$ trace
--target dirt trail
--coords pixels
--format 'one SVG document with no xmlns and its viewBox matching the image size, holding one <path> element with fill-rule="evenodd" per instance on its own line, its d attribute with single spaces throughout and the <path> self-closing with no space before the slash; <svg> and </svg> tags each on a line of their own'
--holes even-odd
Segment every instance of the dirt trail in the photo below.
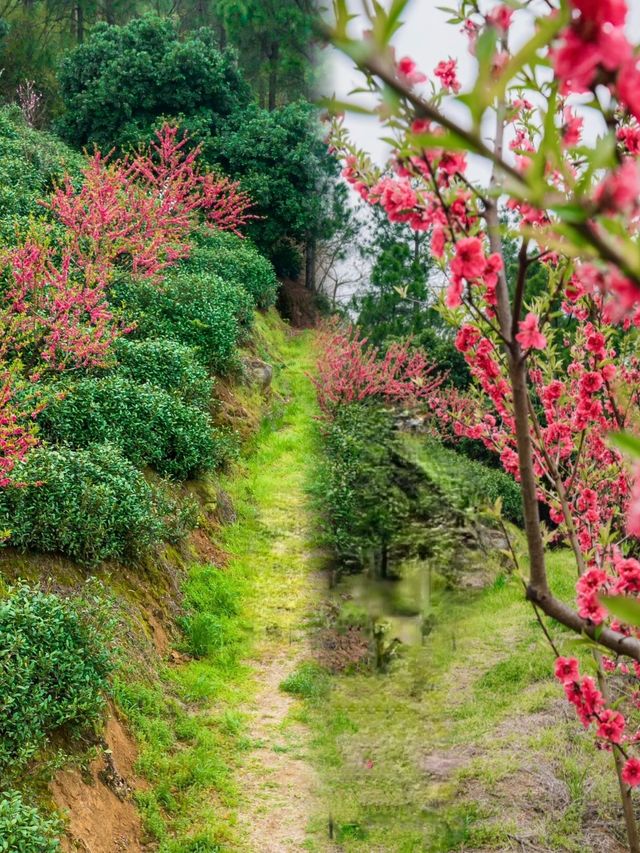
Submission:
<svg viewBox="0 0 640 853">
<path fill-rule="evenodd" d="M 242 709 L 247 718 L 247 735 L 251 743 L 238 778 L 243 801 L 237 818 L 246 850 L 256 853 L 306 850 L 307 826 L 316 811 L 317 780 L 308 755 L 310 732 L 298 718 L 302 703 L 280 689 L 281 682 L 294 672 L 301 662 L 311 657 L 306 623 L 322 596 L 326 582 L 321 570 L 323 558 L 316 546 L 310 500 L 306 490 L 314 465 L 314 394 L 306 375 L 309 364 L 303 359 L 291 362 L 287 371 L 292 393 L 282 424 L 265 439 L 257 455 L 250 484 L 263 534 L 252 544 L 250 557 L 256 563 L 251 620 L 257 636 L 253 656 L 248 662 L 254 672 L 256 689 L 249 706 Z"/>
<path fill-rule="evenodd" d="M 249 758 L 242 781 L 247 807 L 240 819 L 245 828 L 250 851 L 269 853 L 304 850 L 307 823 L 315 808 L 317 781 L 315 773 L 305 756 L 308 732 L 303 725 L 286 721 L 294 701 L 279 689 L 279 683 L 295 669 L 296 656 L 279 656 L 256 664 L 256 674 L 260 687 L 255 699 L 256 708 L 250 726 L 250 736 L 256 745 Z"/>
</svg>

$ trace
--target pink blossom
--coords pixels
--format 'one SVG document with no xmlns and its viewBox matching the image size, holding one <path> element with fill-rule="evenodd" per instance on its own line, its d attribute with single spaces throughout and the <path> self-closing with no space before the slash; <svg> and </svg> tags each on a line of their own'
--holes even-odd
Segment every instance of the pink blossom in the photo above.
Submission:
<svg viewBox="0 0 640 853">
<path fill-rule="evenodd" d="M 462 303 L 462 298 L 464 286 L 464 279 L 460 276 L 454 275 L 446 293 L 446 299 L 445 301 L 448 308 L 458 308 Z"/>
<path fill-rule="evenodd" d="M 560 657 L 556 659 L 555 668 L 555 677 L 563 683 L 578 681 L 579 675 L 578 666 L 578 662 L 576 658 L 568 658 Z"/>
<path fill-rule="evenodd" d="M 417 66 L 414 60 L 407 56 L 405 56 L 398 61 L 397 68 L 398 76 L 404 79 L 409 85 L 413 86 L 424 82 L 428 79 L 423 73 L 417 70 Z"/>
<path fill-rule="evenodd" d="M 513 10 L 509 7 L 505 5 L 499 5 L 492 9 L 487 16 L 487 21 L 496 28 L 504 32 L 508 31 L 512 21 L 513 14 Z"/>
<path fill-rule="evenodd" d="M 474 326 L 466 325 L 461 327 L 456 336 L 455 343 L 456 348 L 461 352 L 466 352 L 475 344 L 480 336 L 479 332 Z"/>
<path fill-rule="evenodd" d="M 563 118 L 564 122 L 562 130 L 562 139 L 565 146 L 570 147 L 576 146 L 580 143 L 584 122 L 583 118 L 576 115 L 570 107 L 565 107 L 563 114 Z"/>
<path fill-rule="evenodd" d="M 605 29 L 597 30 L 593 39 L 585 40 L 575 28 L 569 28 L 565 33 L 559 46 L 551 54 L 556 75 L 561 80 L 561 92 L 565 94 L 571 92 L 584 92 L 590 89 L 599 67 L 611 72 L 617 71 L 631 56 L 631 47 L 622 29 Z"/>
<path fill-rule="evenodd" d="M 640 173 L 637 163 L 631 158 L 627 158 L 618 169 L 610 173 L 596 189 L 594 196 L 595 200 L 604 211 L 614 213 L 627 212 L 632 210 L 637 206 L 640 195 Z"/>
<path fill-rule="evenodd" d="M 516 336 L 516 339 L 525 350 L 532 349 L 543 349 L 547 346 L 547 341 L 544 335 L 539 331 L 539 318 L 534 314 L 529 312 L 524 320 L 519 322 L 519 332 Z"/>
<path fill-rule="evenodd" d="M 624 717 L 620 712 L 609 709 L 604 709 L 599 715 L 598 720 L 597 737 L 607 740 L 611 743 L 619 744 L 623 741 L 623 736 L 626 723 Z"/>
<path fill-rule="evenodd" d="M 627 760 L 622 770 L 622 778 L 625 783 L 631 787 L 635 787 L 640 785 L 640 759 L 633 757 Z"/>
<path fill-rule="evenodd" d="M 439 78 L 444 88 L 449 89 L 456 93 L 460 91 L 461 86 L 457 76 L 457 61 L 453 59 L 440 61 L 434 71 L 435 76 Z"/>
<path fill-rule="evenodd" d="M 571 6 L 580 12 L 583 19 L 601 26 L 605 24 L 610 24 L 616 27 L 620 27 L 624 25 L 627 14 L 627 5 L 626 0 L 571 0 Z"/>
<path fill-rule="evenodd" d="M 486 261 L 481 240 L 476 237 L 470 237 L 459 240 L 456 245 L 456 253 L 451 263 L 451 268 L 454 274 L 469 281 L 474 279 L 481 275 L 485 268 Z"/>
<path fill-rule="evenodd" d="M 616 133 L 617 138 L 626 148 L 629 153 L 636 156 L 640 154 L 640 128 L 628 126 L 619 127 Z"/>
<path fill-rule="evenodd" d="M 583 394 L 590 395 L 595 393 L 601 389 L 604 383 L 601 373 L 589 372 L 582 377 L 579 382 L 579 386 L 580 390 Z"/>
<path fill-rule="evenodd" d="M 640 60 L 636 57 L 631 56 L 622 64 L 618 75 L 616 91 L 619 99 L 622 103 L 636 119 L 640 120 Z"/>
<path fill-rule="evenodd" d="M 601 624 L 607 616 L 607 611 L 600 603 L 595 594 L 588 594 L 581 597 L 578 602 L 579 605 L 578 612 L 583 619 L 588 620 L 596 624 Z"/>
</svg>

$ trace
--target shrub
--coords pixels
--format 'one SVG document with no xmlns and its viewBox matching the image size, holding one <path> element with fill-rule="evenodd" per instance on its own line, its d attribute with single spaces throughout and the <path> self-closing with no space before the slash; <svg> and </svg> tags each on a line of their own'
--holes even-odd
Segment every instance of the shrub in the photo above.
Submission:
<svg viewBox="0 0 640 853">
<path fill-rule="evenodd" d="M 116 341 L 114 349 L 119 363 L 115 371 L 120 375 L 139 383 L 149 383 L 177 395 L 186 403 L 206 409 L 211 401 L 213 382 L 206 370 L 198 361 L 193 349 L 174 340 L 162 339 L 130 340 L 125 337 Z"/>
<path fill-rule="evenodd" d="M 214 372 L 225 373 L 233 366 L 236 349 L 242 335 L 241 325 L 248 323 L 253 313 L 252 299 L 247 292 L 233 284 L 226 283 L 214 274 L 190 271 L 185 264 L 179 264 L 167 277 L 162 289 L 143 283 L 122 281 L 114 289 L 114 300 L 121 303 L 127 319 L 137 325 L 134 336 L 138 338 L 172 338 L 196 350 L 200 362 Z"/>
<path fill-rule="evenodd" d="M 410 507 L 409 500 L 396 483 L 396 471 L 393 459 L 395 438 L 392 418 L 389 413 L 375 405 L 360 403 L 336 408 L 334 419 L 326 425 L 323 436 L 326 461 L 320 474 L 319 492 L 323 506 L 328 538 L 340 560 L 362 564 L 365 551 L 372 547 L 377 548 L 390 542 L 408 516 Z"/>
<path fill-rule="evenodd" d="M 56 181 L 61 180 L 66 170 L 77 176 L 83 161 L 82 155 L 68 148 L 54 136 L 28 127 L 18 107 L 3 107 L 0 111 L 0 234 L 3 243 L 14 243 L 16 236 L 16 225 L 27 225 L 30 216 L 43 212 L 38 203 L 53 187 Z"/>
<path fill-rule="evenodd" d="M 0 529 L 9 531 L 8 543 L 20 548 L 63 554 L 82 563 L 91 565 L 106 559 L 120 559 L 137 554 L 154 546 L 164 538 L 179 536 L 190 523 L 189 507 L 179 511 L 163 492 L 149 485 L 142 474 L 113 447 L 104 444 L 81 451 L 43 446 L 36 449 L 14 467 L 14 481 L 27 485 L 8 487 L 0 491 Z"/>
<path fill-rule="evenodd" d="M 0 601 L 0 697 L 0 768 L 8 769 L 23 765 L 46 741 L 49 734 L 62 726 L 83 728 L 100 717 L 105 704 L 103 695 L 112 667 L 112 662 L 104 626 L 99 630 L 80 604 L 56 595 L 21 586 L 11 590 L 6 598 Z"/>
<path fill-rule="evenodd" d="M 484 505 L 494 504 L 498 498 L 502 500 L 502 513 L 505 518 L 522 527 L 524 523 L 520 489 L 514 478 L 502 471 L 488 466 L 452 449 L 444 447 L 438 440 L 426 440 L 425 467 L 453 506 L 460 509 L 479 508 Z"/>
<path fill-rule="evenodd" d="M 193 252 L 187 263 L 190 269 L 206 272 L 213 272 L 225 281 L 243 288 L 250 294 L 257 308 L 267 309 L 275 304 L 279 284 L 272 265 L 258 250 L 250 240 L 241 238 L 229 232 L 216 231 L 209 234 Z"/>
<path fill-rule="evenodd" d="M 50 441 L 77 449 L 98 443 L 109 443 L 119 448 L 125 457 L 138 467 L 151 466 L 163 475 L 184 479 L 211 468 L 223 461 L 227 451 L 227 440 L 218 436 L 207 413 L 181 402 L 164 390 L 147 384 L 141 384 L 117 375 L 98 380 L 91 378 L 81 380 L 48 405 L 37 419 L 43 433 Z"/>
<path fill-rule="evenodd" d="M 43 817 L 34 807 L 26 804 L 19 792 L 9 790 L 0 793 L 0 853 L 58 853 L 61 848 L 56 836 L 62 830 L 58 820 Z"/>
</svg>

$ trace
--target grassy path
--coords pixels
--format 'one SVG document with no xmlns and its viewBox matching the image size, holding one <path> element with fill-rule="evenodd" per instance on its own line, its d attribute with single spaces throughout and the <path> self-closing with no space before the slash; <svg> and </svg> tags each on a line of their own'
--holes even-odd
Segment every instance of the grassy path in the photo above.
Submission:
<svg viewBox="0 0 640 853">
<path fill-rule="evenodd" d="M 303 334 L 279 341 L 278 349 L 285 363 L 278 373 L 278 391 L 288 400 L 280 412 L 264 426 L 248 463 L 246 476 L 238 481 L 236 498 L 244 509 L 242 522 L 229 530 L 224 544 L 231 556 L 231 568 L 239 569 L 251 580 L 244 617 L 253 630 L 252 653 L 248 663 L 255 690 L 240 710 L 245 718 L 246 753 L 236 776 L 240 795 L 238 823 L 240 843 L 246 850 L 268 853 L 303 849 L 309 817 L 315 810 L 317 779 L 308 758 L 309 730 L 291 714 L 294 702 L 279 686 L 308 654 L 306 621 L 323 592 L 324 579 L 320 571 L 322 556 L 316 546 L 306 490 L 314 460 L 315 392 L 306 374 L 313 365 L 312 338 Z"/>
<path fill-rule="evenodd" d="M 553 658 L 524 599 L 518 579 L 499 575 L 494 585 L 480 593 L 460 592 L 445 599 L 437 613 L 437 626 L 423 646 L 407 649 L 387 674 L 364 672 L 333 677 L 330 703 L 308 710 L 314 735 L 314 753 L 322 781 L 321 796 L 326 814 L 331 813 L 337 849 L 346 853 L 431 853 L 496 851 L 621 853 L 619 804 L 609 755 L 593 750 L 592 739 L 582 730 L 551 676 Z M 549 554 L 550 569 L 559 592 L 569 597 L 575 574 L 568 551 Z M 319 820 L 311 849 L 324 852 L 336 849 L 326 841 L 326 827 Z"/>
</svg>

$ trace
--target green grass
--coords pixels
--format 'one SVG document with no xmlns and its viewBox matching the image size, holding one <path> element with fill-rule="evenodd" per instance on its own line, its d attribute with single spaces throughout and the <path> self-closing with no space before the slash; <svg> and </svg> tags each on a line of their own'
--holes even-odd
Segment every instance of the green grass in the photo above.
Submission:
<svg viewBox="0 0 640 853">
<path fill-rule="evenodd" d="M 315 396 L 307 374 L 313 364 L 313 340 L 310 334 L 287 336 L 282 323 L 272 314 L 258 316 L 256 334 L 263 356 L 276 363 L 274 403 L 257 436 L 246 444 L 246 456 L 219 485 L 230 494 L 238 516 L 237 522 L 223 530 L 218 545 L 230 556 L 224 568 L 199 563 L 191 566 L 183 589 L 185 606 L 183 647 L 195 658 L 179 667 L 167 667 L 156 684 L 143 683 L 131 676 L 120 678 L 116 688 L 118 702 L 132 726 L 141 747 L 139 769 L 151 785 L 137 796 L 147 834 L 158 843 L 159 853 L 196 853 L 243 848 L 243 839 L 235 818 L 243 797 L 237 774 L 244 755 L 252 746 L 242 708 L 248 705 L 256 688 L 247 659 L 256 645 L 270 638 L 282 644 L 298 626 L 309 595 L 308 573 L 314 566 L 305 525 L 307 509 L 305 490 L 315 451 Z"/>
<path fill-rule="evenodd" d="M 326 670 L 312 661 L 308 661 L 298 665 L 297 669 L 280 684 L 280 689 L 294 696 L 316 701 L 327 696 L 329 689 L 329 676 Z"/>
<path fill-rule="evenodd" d="M 582 824 L 589 809 L 606 821 L 616 809 L 616 787 L 610 757 L 593 749 L 592 738 L 581 729 L 553 678 L 553 656 L 515 577 L 501 577 L 483 593 L 446 595 L 437 608 L 437 626 L 423 647 L 408 649 L 387 675 L 363 672 L 333 677 L 330 701 L 316 711 L 310 702 L 304 710 L 313 730 L 315 758 L 323 779 L 323 812 L 316 817 L 311 850 L 328 850 L 326 826 L 330 820 L 343 851 L 428 851 L 434 853 L 475 848 L 494 850 L 510 847 L 515 836 L 531 837 L 542 849 L 576 851 L 588 848 L 588 832 Z M 557 551 L 549 554 L 549 570 L 556 589 L 569 595 L 576 574 L 569 552 Z"/>
</svg>

